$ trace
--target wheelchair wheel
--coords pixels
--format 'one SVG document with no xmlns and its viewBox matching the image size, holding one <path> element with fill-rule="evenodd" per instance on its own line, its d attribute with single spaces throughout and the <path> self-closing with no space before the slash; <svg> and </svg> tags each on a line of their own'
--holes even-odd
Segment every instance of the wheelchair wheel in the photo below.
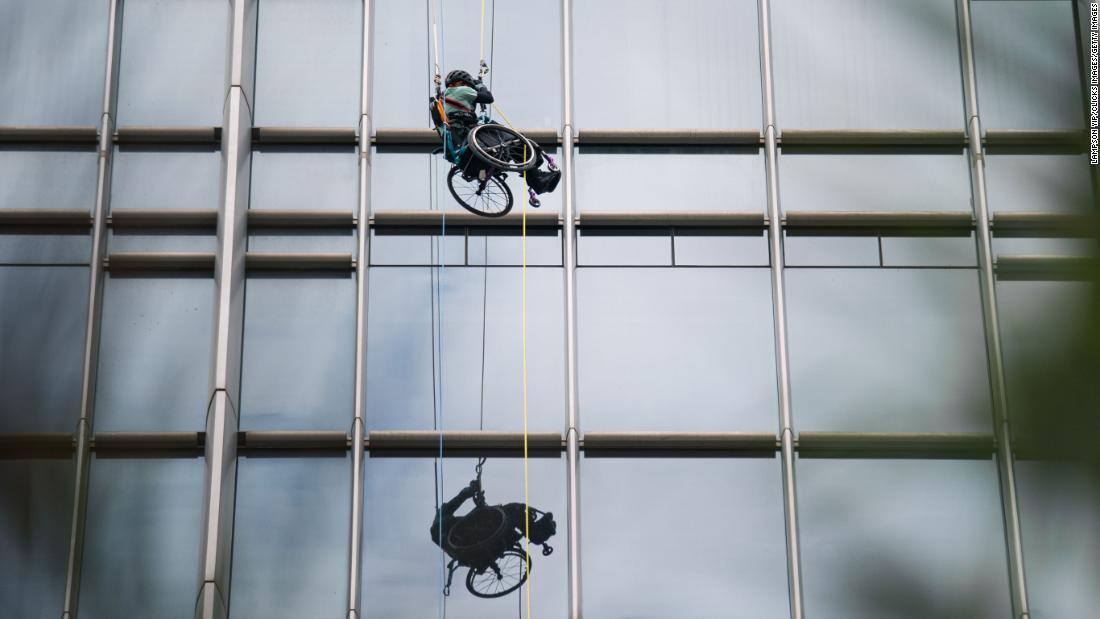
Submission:
<svg viewBox="0 0 1100 619">
<path fill-rule="evenodd" d="M 524 136 L 502 125 L 487 124 L 475 126 L 468 136 L 467 141 L 476 156 L 495 167 L 503 170 L 520 172 L 534 168 L 536 164 L 535 146 Z"/>
<path fill-rule="evenodd" d="M 488 567 L 480 569 L 471 568 L 467 574 L 466 583 L 467 589 L 475 596 L 485 598 L 494 598 L 501 597 L 516 590 L 527 580 L 530 567 L 530 559 L 524 551 L 518 548 L 511 548 L 506 551 Z"/>
<path fill-rule="evenodd" d="M 510 189 L 503 179 L 498 176 L 491 176 L 483 184 L 476 176 L 466 177 L 458 167 L 452 167 L 447 178 L 448 187 L 453 197 L 459 202 L 462 207 L 471 212 L 486 217 L 501 217 L 511 210 L 513 203 L 513 197 Z"/>
</svg>

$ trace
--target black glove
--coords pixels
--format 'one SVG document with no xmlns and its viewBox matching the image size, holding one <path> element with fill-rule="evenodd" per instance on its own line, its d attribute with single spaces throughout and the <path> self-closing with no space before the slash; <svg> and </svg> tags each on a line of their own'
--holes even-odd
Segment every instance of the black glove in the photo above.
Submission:
<svg viewBox="0 0 1100 619">
<path fill-rule="evenodd" d="M 479 480 L 475 479 L 470 482 L 467 488 L 471 493 L 471 494 L 475 494 L 481 491 L 481 485 Z"/>
</svg>

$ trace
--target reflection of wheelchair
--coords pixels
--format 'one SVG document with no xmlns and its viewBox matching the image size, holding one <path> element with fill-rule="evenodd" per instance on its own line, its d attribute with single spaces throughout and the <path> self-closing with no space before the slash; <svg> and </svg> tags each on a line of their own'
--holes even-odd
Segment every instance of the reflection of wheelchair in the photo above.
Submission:
<svg viewBox="0 0 1100 619">
<path fill-rule="evenodd" d="M 505 171 L 522 172 L 537 167 L 536 146 L 523 135 L 507 127 L 494 123 L 483 109 L 480 116 L 468 115 L 468 131 L 452 124 L 444 115 L 440 98 L 432 98 L 429 109 L 432 119 L 443 140 L 443 153 L 446 160 L 454 165 L 447 176 L 448 187 L 453 197 L 467 210 L 482 216 L 499 217 L 509 212 L 513 204 L 513 196 L 505 180 Z"/>
<path fill-rule="evenodd" d="M 512 509 L 503 505 L 490 506 L 485 503 L 483 491 L 473 496 L 475 508 L 453 525 L 447 535 L 447 551 L 451 556 L 444 593 L 449 594 L 453 574 L 460 567 L 469 567 L 465 585 L 473 595 L 485 598 L 501 597 L 519 588 L 527 579 L 531 560 L 519 542 L 524 534 L 522 505 L 514 504 L 519 509 Z M 549 556 L 554 550 L 546 541 L 556 530 L 552 514 L 528 507 L 531 519 L 531 543 L 542 544 L 542 555 Z"/>
</svg>

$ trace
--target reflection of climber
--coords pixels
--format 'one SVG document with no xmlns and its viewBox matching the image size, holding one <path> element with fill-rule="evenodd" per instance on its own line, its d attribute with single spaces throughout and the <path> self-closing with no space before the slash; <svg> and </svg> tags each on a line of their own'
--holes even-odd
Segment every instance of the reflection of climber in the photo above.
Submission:
<svg viewBox="0 0 1100 619">
<path fill-rule="evenodd" d="M 433 520 L 430 531 L 433 542 L 440 546 L 452 557 L 463 563 L 469 560 L 448 543 L 441 543 L 440 522 L 442 520 L 443 537 L 444 541 L 453 527 L 470 513 L 455 517 L 455 513 L 469 498 L 474 498 L 479 508 L 485 505 L 479 480 L 473 480 L 452 499 L 443 504 Z M 523 523 L 526 514 L 529 514 L 529 541 L 535 544 L 543 544 L 556 533 L 556 525 L 551 512 L 541 512 L 533 507 L 529 509 L 522 503 L 510 503 L 497 506 L 505 513 L 511 525 L 509 537 L 514 537 L 507 545 L 514 543 L 525 534 Z"/>
</svg>

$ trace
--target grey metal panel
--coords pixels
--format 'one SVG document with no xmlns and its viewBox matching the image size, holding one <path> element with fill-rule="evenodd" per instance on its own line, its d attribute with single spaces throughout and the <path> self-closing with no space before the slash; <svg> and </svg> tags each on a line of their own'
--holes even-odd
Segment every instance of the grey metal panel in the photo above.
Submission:
<svg viewBox="0 0 1100 619">
<path fill-rule="evenodd" d="M 350 228 L 356 226 L 357 219 L 354 212 L 342 210 L 338 211 L 289 210 L 261 209 L 249 209 L 248 214 L 248 224 L 250 228 Z"/>
<path fill-rule="evenodd" d="M 119 143 L 170 143 L 193 144 L 217 144 L 219 140 L 220 127 L 192 126 L 122 126 L 117 129 L 116 138 Z"/>
<path fill-rule="evenodd" d="M 766 216 L 760 212 L 671 211 L 662 212 L 644 211 L 586 211 L 579 214 L 577 225 L 583 228 L 636 226 L 643 227 L 668 227 L 672 226 L 691 227 L 731 227 L 761 229 L 767 226 Z"/>
<path fill-rule="evenodd" d="M 78 209 L 49 209 L 27 208 L 0 208 L 0 226 L 48 226 L 52 225 L 61 226 L 74 226 L 89 227 L 93 225 L 93 215 L 86 210 Z"/>
<path fill-rule="evenodd" d="M 210 253 L 196 252 L 112 252 L 107 258 L 103 265 L 110 271 L 133 270 L 191 270 L 208 271 L 213 269 L 215 265 L 215 255 Z"/>
<path fill-rule="evenodd" d="M 937 229 L 972 230 L 974 226 L 973 215 L 968 212 L 880 212 L 872 211 L 832 212 L 786 211 L 784 215 L 784 226 L 789 229 L 804 228 L 860 228 L 891 229 Z"/>
<path fill-rule="evenodd" d="M 266 144 L 356 144 L 358 140 L 355 128 L 311 127 L 257 127 L 252 130 L 255 141 Z"/>
<path fill-rule="evenodd" d="M 0 142 L 62 142 L 95 143 L 98 138 L 97 128 L 93 126 L 30 126 L 9 125 L 0 127 Z"/>
<path fill-rule="evenodd" d="M 1090 280 L 1100 265 L 1099 259 L 1076 256 L 1001 255 L 996 258 L 994 268 L 997 279 L 1011 281 L 1081 280 L 1086 281 Z"/>
<path fill-rule="evenodd" d="M 523 432 L 468 431 L 443 431 L 444 451 L 448 450 L 521 451 L 523 447 Z M 370 431 L 366 440 L 366 446 L 372 453 L 388 451 L 409 451 L 438 450 L 440 442 L 440 434 L 436 431 Z M 563 440 L 560 434 L 548 432 L 528 433 L 528 446 L 531 451 L 552 451 L 560 453 L 563 447 Z"/>
<path fill-rule="evenodd" d="M 761 144 L 762 138 L 759 131 L 754 129 L 648 129 L 590 128 L 579 131 L 576 140 L 581 146 L 627 145 L 751 145 L 755 146 Z"/>
<path fill-rule="evenodd" d="M 437 231 L 444 221 L 442 211 L 381 211 L 374 213 L 371 219 L 372 227 L 377 228 L 385 226 L 400 227 L 434 227 Z M 447 226 L 494 227 L 520 227 L 523 215 L 514 211 L 502 217 L 488 218 L 466 212 L 450 212 L 446 214 Z M 560 223 L 558 214 L 550 212 L 527 213 L 527 227 L 558 227 Z"/>
<path fill-rule="evenodd" d="M 344 432 L 338 431 L 248 431 L 238 433 L 238 444 L 240 449 L 334 449 L 345 450 L 352 444 L 350 439 Z"/>
<path fill-rule="evenodd" d="M 146 209 L 128 208 L 126 209 L 112 209 L 108 220 L 113 229 L 128 228 L 153 227 L 187 227 L 216 228 L 218 211 L 214 209 Z"/>
<path fill-rule="evenodd" d="M 374 135 L 373 142 L 378 146 L 393 145 L 411 145 L 438 146 L 440 142 L 439 135 L 431 128 L 378 128 Z M 559 143 L 558 133 L 555 129 L 525 128 L 517 128 L 520 133 L 541 145 L 555 145 Z"/>
<path fill-rule="evenodd" d="M 313 253 L 307 254 L 285 253 L 247 252 L 246 257 L 246 265 L 249 270 L 348 270 L 354 268 L 355 264 L 351 253 Z"/>
<path fill-rule="evenodd" d="M 200 587 L 195 609 L 195 619 L 228 619 L 228 613 L 225 600 L 222 593 L 214 582 L 203 582 Z"/>
<path fill-rule="evenodd" d="M 798 436 L 796 448 L 800 457 L 903 458 L 932 457 L 989 459 L 995 451 L 995 439 L 992 434 L 900 433 L 800 432 Z"/>
<path fill-rule="evenodd" d="M 868 146 L 965 146 L 966 138 L 965 131 L 950 129 L 868 130 L 846 129 L 783 129 L 779 142 L 784 146 L 847 146 L 851 145 Z"/>
<path fill-rule="evenodd" d="M 1094 238 L 1099 228 L 1096 216 L 1087 215 L 1055 214 L 1039 212 L 993 212 L 991 226 L 993 236 L 1061 237 Z"/>
<path fill-rule="evenodd" d="M 979 113 L 978 92 L 970 7 L 970 0 L 956 0 L 967 121 L 972 197 L 977 223 L 977 237 L 982 305 L 989 372 L 994 406 L 995 432 L 999 445 L 1012 446 L 1002 348 L 1001 344 L 992 247 L 992 237 L 985 179 L 985 158 L 981 139 L 982 133 Z M 996 453 L 1000 482 L 1014 615 L 1028 618 L 1030 612 L 1024 563 L 1019 504 L 1016 491 L 1014 458 L 1011 449 L 1003 448 Z"/>
<path fill-rule="evenodd" d="M 983 141 L 986 146 L 993 147 L 1070 147 L 1083 149 L 1087 142 L 1087 137 L 1084 131 L 1031 130 L 1027 129 L 990 129 L 985 131 Z"/>
<path fill-rule="evenodd" d="M 232 546 L 236 474 L 237 430 L 239 423 L 237 412 L 223 389 L 214 392 L 207 415 L 205 451 L 206 470 L 205 474 L 206 492 L 204 496 L 204 523 L 200 581 L 205 595 L 216 591 L 223 607 L 228 596 L 231 552 Z M 212 591 L 207 590 L 210 584 L 216 585 Z M 202 619 L 210 619 L 210 615 L 202 615 Z"/>
</svg>

